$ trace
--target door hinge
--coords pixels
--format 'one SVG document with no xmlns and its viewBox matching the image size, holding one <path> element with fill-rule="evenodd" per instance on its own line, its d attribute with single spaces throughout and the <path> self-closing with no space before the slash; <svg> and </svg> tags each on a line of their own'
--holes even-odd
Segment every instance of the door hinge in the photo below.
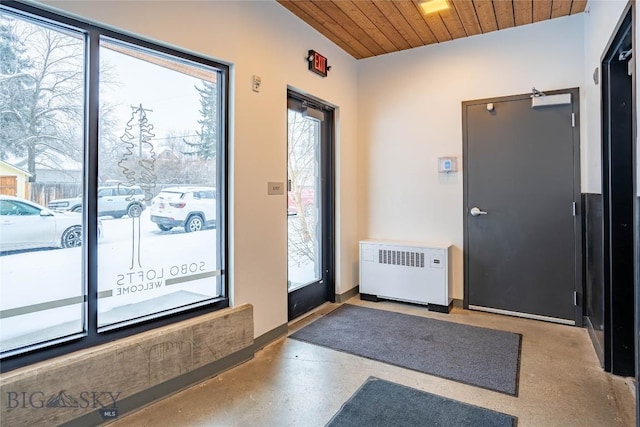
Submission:
<svg viewBox="0 0 640 427">
<path fill-rule="evenodd" d="M 577 214 L 577 207 L 576 202 L 572 202 L 572 215 L 575 217 Z"/>
<path fill-rule="evenodd" d="M 574 296 L 574 306 L 578 306 L 578 292 L 576 291 L 573 292 Z"/>
<path fill-rule="evenodd" d="M 572 121 L 572 127 L 575 128 L 575 113 L 572 113 L 572 117 L 571 115 L 572 119 L 571 119 Z"/>
</svg>

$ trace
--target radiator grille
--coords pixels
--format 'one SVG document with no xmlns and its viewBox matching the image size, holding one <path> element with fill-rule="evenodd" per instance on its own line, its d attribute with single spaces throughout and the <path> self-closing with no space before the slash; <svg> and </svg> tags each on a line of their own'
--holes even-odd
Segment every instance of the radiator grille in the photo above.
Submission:
<svg viewBox="0 0 640 427">
<path fill-rule="evenodd" d="M 378 250 L 380 264 L 385 264 L 398 265 L 412 267 L 425 268 L 425 257 L 423 252 L 404 251 L 381 249 Z"/>
</svg>

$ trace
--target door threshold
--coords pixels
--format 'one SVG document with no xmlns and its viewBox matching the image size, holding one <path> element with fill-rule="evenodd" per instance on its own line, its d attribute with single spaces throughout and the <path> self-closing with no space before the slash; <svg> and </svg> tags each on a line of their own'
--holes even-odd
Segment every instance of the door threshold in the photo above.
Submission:
<svg viewBox="0 0 640 427">
<path fill-rule="evenodd" d="M 331 311 L 332 311 L 340 305 L 327 301 L 320 305 L 304 313 L 288 322 L 288 326 L 293 326 L 298 322 L 306 320 L 308 317 L 316 315 L 322 315 L 326 314 Z M 330 306 L 335 305 L 335 308 Z"/>
<path fill-rule="evenodd" d="M 575 326 L 575 321 L 574 321 L 546 316 L 511 311 L 474 305 L 469 305 L 468 308 L 474 310 L 506 315 L 544 321 L 555 323 L 568 325 Z"/>
</svg>

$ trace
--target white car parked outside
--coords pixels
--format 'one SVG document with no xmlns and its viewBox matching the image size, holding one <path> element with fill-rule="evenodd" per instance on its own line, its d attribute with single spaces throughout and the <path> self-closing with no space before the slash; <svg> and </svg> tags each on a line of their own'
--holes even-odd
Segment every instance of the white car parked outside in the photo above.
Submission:
<svg viewBox="0 0 640 427">
<path fill-rule="evenodd" d="M 150 212 L 152 222 L 156 223 L 159 229 L 163 231 L 168 231 L 175 227 L 184 227 L 186 232 L 201 231 L 204 227 L 216 227 L 216 191 L 215 187 L 194 186 L 184 187 L 171 187 L 163 189 L 152 201 Z"/>
<path fill-rule="evenodd" d="M 144 200 L 145 196 L 141 187 L 137 186 L 126 186 L 121 184 L 119 185 L 114 185 L 99 187 L 97 192 L 98 202 L 98 216 L 111 216 L 114 218 L 120 218 L 125 215 L 132 217 L 139 217 L 146 207 Z M 74 198 L 52 200 L 48 204 L 48 208 L 56 212 L 64 212 L 69 211 L 78 212 L 82 212 L 83 203 L 82 194 Z"/>
<path fill-rule="evenodd" d="M 68 248 L 82 246 L 82 214 L 70 212 L 62 213 L 54 212 L 26 199 L 4 195 L 0 195 L 0 252 L 40 248 Z"/>
</svg>

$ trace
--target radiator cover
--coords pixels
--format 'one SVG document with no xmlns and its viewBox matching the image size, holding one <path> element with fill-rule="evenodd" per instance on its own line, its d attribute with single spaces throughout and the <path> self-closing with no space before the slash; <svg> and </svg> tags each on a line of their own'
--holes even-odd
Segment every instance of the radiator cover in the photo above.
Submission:
<svg viewBox="0 0 640 427">
<path fill-rule="evenodd" d="M 389 299 L 428 305 L 440 306 L 440 312 L 444 307 L 448 313 L 452 301 L 451 266 L 450 259 L 451 245 L 436 245 L 418 242 L 402 242 L 378 240 L 362 240 L 360 244 L 360 292 L 361 296 Z"/>
</svg>

